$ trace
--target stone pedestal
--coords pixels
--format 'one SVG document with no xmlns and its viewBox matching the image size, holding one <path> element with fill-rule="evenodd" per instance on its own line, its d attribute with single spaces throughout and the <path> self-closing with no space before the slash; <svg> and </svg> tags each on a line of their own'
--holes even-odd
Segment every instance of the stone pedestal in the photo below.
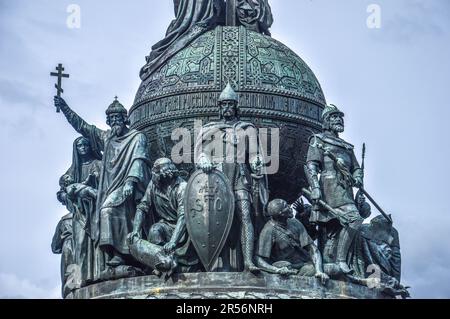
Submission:
<svg viewBox="0 0 450 319">
<path fill-rule="evenodd" d="M 182 274 L 166 280 L 153 276 L 138 277 L 100 283 L 83 288 L 69 295 L 67 299 L 385 299 L 390 298 L 377 291 L 366 287 L 338 281 L 329 281 L 326 286 L 321 285 L 317 279 L 313 278 L 292 276 L 293 277 L 282 277 L 277 275 L 261 274 L 257 276 L 247 273 L 198 273 L 194 274 Z"/>
</svg>

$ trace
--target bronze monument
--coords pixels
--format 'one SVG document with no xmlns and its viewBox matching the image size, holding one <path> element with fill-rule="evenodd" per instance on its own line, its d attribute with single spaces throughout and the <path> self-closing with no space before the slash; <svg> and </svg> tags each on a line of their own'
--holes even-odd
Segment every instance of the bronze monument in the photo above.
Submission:
<svg viewBox="0 0 450 319">
<path fill-rule="evenodd" d="M 327 105 L 319 82 L 305 62 L 287 47 L 271 37 L 272 11 L 268 0 L 174 0 L 175 18 L 170 24 L 164 39 L 153 46 L 140 73 L 142 81 L 129 112 L 116 98 L 106 111 L 109 130 L 105 131 L 89 124 L 71 109 L 62 97 L 61 79 L 67 76 L 61 64 L 52 75 L 59 77 L 53 104 L 81 136 L 73 144 L 73 164 L 61 178 L 57 198 L 69 210 L 57 226 L 52 245 L 53 253 L 62 254 L 61 267 L 62 292 L 64 298 L 241 298 L 408 298 L 408 288 L 401 284 L 400 240 L 391 215 L 387 215 L 364 188 L 364 164 L 360 166 L 352 145 L 339 137 L 344 129 L 344 113 L 333 105 Z M 362 223 L 374 213 L 371 204 L 382 214 L 367 224 Z"/>
</svg>

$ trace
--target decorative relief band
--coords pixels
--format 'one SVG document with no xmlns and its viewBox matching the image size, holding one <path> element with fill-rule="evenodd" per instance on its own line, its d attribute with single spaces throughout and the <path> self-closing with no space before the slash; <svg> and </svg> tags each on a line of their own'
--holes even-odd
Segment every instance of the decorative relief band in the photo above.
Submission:
<svg viewBox="0 0 450 319">
<path fill-rule="evenodd" d="M 133 126 L 140 126 L 142 121 L 150 122 L 154 121 L 157 122 L 162 119 L 166 121 L 182 116 L 193 117 L 195 116 L 218 112 L 217 107 L 218 92 L 204 92 L 202 93 L 194 93 L 172 96 L 152 101 L 141 105 L 133 110 L 130 117 Z M 243 114 L 250 115 L 283 118 L 294 121 L 305 121 L 309 122 L 313 125 L 320 125 L 319 117 L 322 107 L 308 101 L 301 100 L 284 96 L 273 95 L 249 92 L 240 94 L 240 106 Z"/>
<path fill-rule="evenodd" d="M 238 92 L 259 92 L 264 94 L 281 95 L 303 100 L 310 101 L 314 104 L 325 106 L 326 102 L 321 87 L 314 74 L 304 61 L 289 48 L 272 38 L 253 32 L 249 31 L 242 27 L 217 27 L 216 29 L 203 35 L 167 62 L 163 67 L 142 83 L 137 93 L 132 111 L 157 99 L 170 99 L 174 95 L 184 95 L 199 92 L 206 94 L 210 92 L 220 92 L 229 81 Z"/>
</svg>

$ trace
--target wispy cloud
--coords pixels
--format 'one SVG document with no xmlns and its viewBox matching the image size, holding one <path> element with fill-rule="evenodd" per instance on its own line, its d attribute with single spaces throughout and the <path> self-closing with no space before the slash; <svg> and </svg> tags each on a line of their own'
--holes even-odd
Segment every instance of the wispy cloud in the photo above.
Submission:
<svg viewBox="0 0 450 319">
<path fill-rule="evenodd" d="M 274 36 L 278 38 L 289 37 L 289 45 L 310 63 L 320 80 L 330 103 L 341 104 L 349 116 L 347 138 L 356 145 L 368 142 L 372 155 L 367 164 L 367 182 L 383 206 L 395 211 L 404 257 L 403 265 L 406 284 L 413 286 L 413 297 L 450 297 L 449 272 L 450 254 L 446 245 L 450 240 L 448 209 L 444 202 L 448 195 L 448 172 L 442 168 L 450 154 L 449 146 L 445 141 L 450 114 L 447 94 L 450 81 L 450 19 L 450 0 L 367 0 L 325 1 L 273 0 L 275 18 Z M 129 106 L 140 83 L 138 73 L 152 44 L 160 40 L 173 16 L 171 1 L 142 0 L 124 1 L 96 0 L 78 0 L 82 10 L 82 24 L 80 30 L 70 30 L 65 26 L 67 1 L 39 0 L 0 0 L 0 148 L 5 151 L 0 158 L 1 176 L 8 183 L 0 183 L 0 195 L 3 206 L 0 212 L 0 297 L 46 298 L 59 297 L 58 258 L 52 255 L 49 246 L 56 222 L 65 212 L 55 199 L 58 178 L 70 165 L 72 142 L 77 135 L 51 105 L 55 81 L 48 76 L 58 62 L 63 62 L 71 76 L 64 84 L 66 98 L 72 107 L 92 123 L 104 125 L 104 111 L 116 94 Z M 380 3 L 382 10 L 382 29 L 369 31 L 366 26 L 366 5 L 373 2 Z M 416 203 L 419 198 L 426 198 L 426 202 Z M 21 234 L 27 234 L 32 240 L 25 239 Z M 47 283 L 41 278 L 51 278 Z"/>
<path fill-rule="evenodd" d="M 61 297 L 60 286 L 58 286 L 48 289 L 43 288 L 42 285 L 37 284 L 32 282 L 27 279 L 21 278 L 14 274 L 8 274 L 0 273 L 0 299 L 60 299 Z"/>
<path fill-rule="evenodd" d="M 440 37 L 447 33 L 449 8 L 448 1 L 436 0 L 438 1 L 414 0 L 401 0 L 394 4 L 385 0 L 380 2 L 382 13 L 382 28 L 377 32 L 370 33 L 374 39 L 385 42 L 401 44 L 414 44 L 419 38 L 426 37 Z"/>
</svg>

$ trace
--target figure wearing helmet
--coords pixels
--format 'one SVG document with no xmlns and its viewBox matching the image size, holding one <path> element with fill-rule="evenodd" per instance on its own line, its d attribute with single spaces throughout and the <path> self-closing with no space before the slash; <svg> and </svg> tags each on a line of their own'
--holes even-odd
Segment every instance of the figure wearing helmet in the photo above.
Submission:
<svg viewBox="0 0 450 319">
<path fill-rule="evenodd" d="M 312 193 L 312 200 L 315 204 L 310 221 L 320 225 L 319 246 L 323 255 L 325 263 L 334 263 L 338 274 L 348 274 L 352 272 L 347 262 L 348 252 L 356 234 L 362 225 L 363 219 L 360 214 L 354 199 L 353 188 L 363 186 L 363 173 L 354 153 L 354 146 L 348 143 L 338 136 L 344 131 L 344 114 L 334 104 L 326 107 L 322 114 L 323 126 L 323 133 L 312 135 L 310 142 L 305 169 L 306 176 Z M 328 211 L 322 209 L 318 204 L 318 200 L 323 200 L 336 211 L 340 214 L 336 216 Z"/>
<path fill-rule="evenodd" d="M 220 96 L 218 101 L 221 121 L 205 125 L 197 138 L 195 149 L 197 167 L 207 173 L 215 169 L 221 171 L 228 179 L 233 190 L 236 202 L 235 221 L 227 242 L 216 267 L 218 271 L 240 271 L 244 269 L 251 272 L 259 272 L 253 261 L 254 253 L 255 229 L 252 219 L 252 202 L 257 199 L 252 197 L 252 173 L 261 172 L 263 164 L 258 154 L 258 131 L 252 123 L 241 121 L 238 104 L 238 96 L 229 83 Z"/>
</svg>

